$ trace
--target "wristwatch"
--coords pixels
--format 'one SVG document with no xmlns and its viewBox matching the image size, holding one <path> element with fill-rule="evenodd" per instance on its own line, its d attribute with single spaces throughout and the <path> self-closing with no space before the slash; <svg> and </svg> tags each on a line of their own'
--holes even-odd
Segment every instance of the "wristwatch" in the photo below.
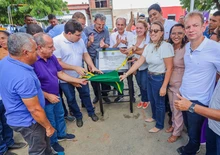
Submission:
<svg viewBox="0 0 220 155">
<path fill-rule="evenodd" d="M 192 103 L 188 110 L 189 112 L 194 113 L 195 103 Z"/>
</svg>

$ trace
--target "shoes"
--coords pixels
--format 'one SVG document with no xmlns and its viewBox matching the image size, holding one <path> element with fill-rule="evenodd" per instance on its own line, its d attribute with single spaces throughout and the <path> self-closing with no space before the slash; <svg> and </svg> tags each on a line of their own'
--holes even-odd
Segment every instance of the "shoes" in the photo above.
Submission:
<svg viewBox="0 0 220 155">
<path fill-rule="evenodd" d="M 156 133 L 160 131 L 161 130 L 155 127 L 151 129 L 150 128 L 149 133 Z"/>
<path fill-rule="evenodd" d="M 21 142 L 19 143 L 15 143 L 11 146 L 8 147 L 8 149 L 19 149 L 24 148 L 28 145 L 25 143 Z"/>
<path fill-rule="evenodd" d="M 100 100 L 96 97 L 94 98 L 92 103 L 95 104 Z"/>
<path fill-rule="evenodd" d="M 78 127 L 82 127 L 83 126 L 83 122 L 82 118 L 78 118 L 77 120 L 76 118 L 76 124 Z"/>
<path fill-rule="evenodd" d="M 168 138 L 167 142 L 172 143 L 176 142 L 180 136 L 176 136 L 172 135 Z"/>
<path fill-rule="evenodd" d="M 104 100 L 106 104 L 110 104 L 111 102 L 111 101 L 108 97 L 104 97 L 103 100 Z"/>
<path fill-rule="evenodd" d="M 2 154 L 4 155 L 18 155 L 18 154 L 11 152 L 7 151 Z"/>
<path fill-rule="evenodd" d="M 57 142 L 55 143 L 51 146 L 53 151 L 56 153 L 60 152 L 64 152 L 64 148 Z"/>
<path fill-rule="evenodd" d="M 99 120 L 98 116 L 95 114 L 93 114 L 89 117 L 91 117 L 91 119 L 95 122 Z"/>
<path fill-rule="evenodd" d="M 114 102 L 119 102 L 123 101 L 124 97 L 123 99 L 123 96 L 117 96 L 119 97 L 115 98 Z"/>
<path fill-rule="evenodd" d="M 142 109 L 147 109 L 148 105 L 149 107 L 149 102 L 144 102 L 142 107 L 144 108 Z"/>
<path fill-rule="evenodd" d="M 64 137 L 58 137 L 58 141 L 71 140 L 72 140 L 76 137 L 75 136 L 74 134 L 66 134 L 66 136 Z"/>
<path fill-rule="evenodd" d="M 179 155 L 182 155 L 184 150 L 184 146 L 182 146 L 178 148 L 177 151 Z"/>
<path fill-rule="evenodd" d="M 77 119 L 73 116 L 64 116 L 65 119 L 71 122 L 77 121 L 75 120 Z"/>
<path fill-rule="evenodd" d="M 174 127 L 170 126 L 169 128 L 164 131 L 167 133 L 172 133 L 174 129 Z"/>
<path fill-rule="evenodd" d="M 182 146 L 178 148 L 177 151 L 179 154 L 180 155 L 182 155 L 184 152 L 184 146 Z M 197 154 L 201 151 L 199 150 L 201 149 L 197 150 L 196 154 Z"/>
<path fill-rule="evenodd" d="M 147 118 L 149 119 L 145 119 L 145 122 L 152 123 L 150 122 L 154 122 L 156 121 L 152 118 Z"/>
<path fill-rule="evenodd" d="M 85 106 L 82 102 L 81 107 L 84 108 L 85 108 Z"/>
<path fill-rule="evenodd" d="M 141 103 L 138 103 L 137 108 L 142 108 L 143 104 L 143 102 L 139 102 Z"/>
</svg>

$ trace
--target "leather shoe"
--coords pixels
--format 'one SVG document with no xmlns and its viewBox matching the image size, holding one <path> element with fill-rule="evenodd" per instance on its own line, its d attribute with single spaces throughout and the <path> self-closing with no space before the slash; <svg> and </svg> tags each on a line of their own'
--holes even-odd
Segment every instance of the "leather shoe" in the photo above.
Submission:
<svg viewBox="0 0 220 155">
<path fill-rule="evenodd" d="M 96 104 L 99 100 L 96 96 L 93 100 L 93 104 Z"/>
<path fill-rule="evenodd" d="M 91 119 L 95 122 L 99 120 L 98 116 L 95 114 L 93 114 L 89 117 L 91 117 Z"/>
<path fill-rule="evenodd" d="M 182 146 L 178 148 L 177 151 L 179 155 L 182 155 L 184 151 L 184 146 Z"/>
<path fill-rule="evenodd" d="M 103 100 L 104 100 L 106 104 L 110 104 L 111 102 L 111 101 L 108 97 L 104 97 Z"/>
<path fill-rule="evenodd" d="M 78 118 L 77 120 L 76 118 L 76 124 L 78 127 L 82 127 L 83 126 L 83 122 L 82 118 Z"/>
<path fill-rule="evenodd" d="M 20 142 L 19 143 L 15 143 L 11 146 L 8 146 L 8 149 L 19 149 L 24 148 L 28 145 L 26 143 Z"/>
</svg>

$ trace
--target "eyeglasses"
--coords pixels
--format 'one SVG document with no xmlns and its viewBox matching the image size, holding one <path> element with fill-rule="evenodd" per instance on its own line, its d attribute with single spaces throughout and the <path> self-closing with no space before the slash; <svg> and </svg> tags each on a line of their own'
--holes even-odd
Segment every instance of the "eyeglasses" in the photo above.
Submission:
<svg viewBox="0 0 220 155">
<path fill-rule="evenodd" d="M 183 32 L 174 32 L 170 34 L 174 36 L 176 35 L 180 36 L 183 35 Z"/>
<path fill-rule="evenodd" d="M 163 31 L 161 30 L 156 29 L 152 29 L 148 31 L 152 34 L 154 31 L 155 34 L 159 32 L 159 31 Z"/>
</svg>

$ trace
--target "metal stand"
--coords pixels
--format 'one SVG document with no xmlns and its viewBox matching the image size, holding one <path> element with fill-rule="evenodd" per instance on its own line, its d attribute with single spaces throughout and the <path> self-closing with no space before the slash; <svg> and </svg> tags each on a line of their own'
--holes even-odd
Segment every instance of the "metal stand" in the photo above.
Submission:
<svg viewBox="0 0 220 155">
<path fill-rule="evenodd" d="M 133 105 L 132 100 L 133 102 L 133 96 L 134 98 L 132 91 L 133 87 L 132 89 L 133 85 L 131 84 L 132 82 L 132 76 L 134 75 L 130 75 L 130 77 L 129 75 L 127 79 L 128 81 L 128 88 L 124 89 L 123 93 L 124 91 L 128 91 L 128 95 L 110 95 L 108 96 L 109 98 L 123 96 L 129 96 L 129 100 L 127 101 L 121 101 L 124 102 L 129 102 L 130 104 L 130 112 L 133 113 Z M 101 86 L 99 82 L 98 87 L 98 93 L 99 99 L 100 109 L 102 116 L 104 116 L 104 112 L 103 103 L 102 99 L 105 97 L 107 96 L 102 96 L 102 92 L 110 92 L 115 90 L 110 89 L 112 90 L 101 90 Z M 113 102 L 112 102 L 110 103 L 115 103 Z"/>
</svg>

